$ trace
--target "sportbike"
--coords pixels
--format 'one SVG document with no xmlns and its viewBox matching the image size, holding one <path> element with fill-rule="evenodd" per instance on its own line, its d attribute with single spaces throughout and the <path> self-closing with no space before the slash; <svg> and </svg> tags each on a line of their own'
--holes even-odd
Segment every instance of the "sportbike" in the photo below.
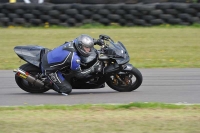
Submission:
<svg viewBox="0 0 200 133">
<path fill-rule="evenodd" d="M 73 74 L 68 67 L 60 71 L 62 74 L 71 85 L 73 89 L 94 89 L 101 88 L 105 87 L 105 83 L 111 88 L 117 91 L 122 92 L 129 92 L 135 90 L 142 84 L 143 78 L 141 72 L 131 64 L 129 63 L 130 59 L 128 52 L 125 47 L 121 42 L 114 42 L 109 36 L 105 35 L 100 35 L 99 38 L 104 42 L 99 49 L 90 54 L 87 58 L 84 63 L 81 63 L 81 68 L 86 69 L 90 67 L 96 63 L 96 62 L 100 62 L 102 69 L 100 72 L 90 75 L 82 79 L 79 79 L 73 76 Z M 27 63 L 14 70 L 15 74 L 15 80 L 18 86 L 23 90 L 30 93 L 43 93 L 51 89 L 56 90 L 53 83 L 42 73 L 41 68 L 41 59 L 44 54 L 51 50 L 42 46 L 34 45 L 29 45 L 25 46 L 17 46 L 13 49 L 17 55 Z"/>
</svg>

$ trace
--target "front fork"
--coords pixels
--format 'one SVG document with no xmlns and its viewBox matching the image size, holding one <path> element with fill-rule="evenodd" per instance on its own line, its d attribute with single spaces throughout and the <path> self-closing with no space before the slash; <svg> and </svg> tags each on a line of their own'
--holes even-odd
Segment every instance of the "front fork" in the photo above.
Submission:
<svg viewBox="0 0 200 133">
<path fill-rule="evenodd" d="M 121 82 L 121 83 L 125 85 L 129 85 L 130 83 L 130 79 L 125 77 L 125 78 L 123 81 L 120 77 L 119 74 L 124 75 L 122 74 L 126 74 L 124 72 L 120 72 L 117 74 L 115 74 L 113 82 L 115 83 L 113 84 L 118 84 L 117 80 Z M 122 68 L 122 70 L 129 71 L 133 69 L 133 68 L 132 64 L 126 64 L 121 66 Z M 116 80 L 115 78 L 116 76 Z M 125 80 L 125 81 L 124 82 L 124 80 Z"/>
</svg>

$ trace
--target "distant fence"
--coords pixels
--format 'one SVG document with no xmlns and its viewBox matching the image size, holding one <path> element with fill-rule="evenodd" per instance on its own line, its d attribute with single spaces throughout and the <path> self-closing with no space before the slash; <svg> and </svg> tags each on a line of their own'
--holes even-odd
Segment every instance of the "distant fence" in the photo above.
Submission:
<svg viewBox="0 0 200 133">
<path fill-rule="evenodd" d="M 170 3 L 148 4 L 28 4 L 17 3 L 13 4 L 0 4 L 0 26 L 20 25 L 25 26 L 39 26 L 47 24 L 51 25 L 72 26 L 79 26 L 90 23 L 100 23 L 104 25 L 109 25 L 113 23 L 116 23 L 123 26 L 135 26 L 133 25 L 148 26 L 166 24 L 173 24 L 188 25 L 196 23 L 200 23 L 200 4 L 188 3 Z"/>
</svg>

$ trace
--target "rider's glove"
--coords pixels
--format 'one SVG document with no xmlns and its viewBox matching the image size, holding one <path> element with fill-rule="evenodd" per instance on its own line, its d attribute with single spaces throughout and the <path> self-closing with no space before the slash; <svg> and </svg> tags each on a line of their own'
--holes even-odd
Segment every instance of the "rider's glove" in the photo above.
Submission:
<svg viewBox="0 0 200 133">
<path fill-rule="evenodd" d="M 94 43 L 95 44 L 96 44 L 100 46 L 104 45 L 104 41 L 102 39 L 98 39 L 96 40 L 95 38 Z"/>
</svg>

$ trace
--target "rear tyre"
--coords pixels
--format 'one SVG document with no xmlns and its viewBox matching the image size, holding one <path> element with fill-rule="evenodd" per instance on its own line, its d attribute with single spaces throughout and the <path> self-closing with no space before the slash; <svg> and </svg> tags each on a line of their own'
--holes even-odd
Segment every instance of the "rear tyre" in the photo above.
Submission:
<svg viewBox="0 0 200 133">
<path fill-rule="evenodd" d="M 19 77 L 15 74 L 15 80 L 18 86 L 23 90 L 30 93 L 43 93 L 49 90 L 49 88 L 45 88 L 44 86 L 44 88 L 40 88 L 33 85 L 27 81 Z M 20 65 L 20 69 L 21 69 L 29 73 L 33 76 L 35 76 L 37 74 L 41 74 L 41 70 L 37 67 L 28 63 L 26 64 L 25 64 L 21 66 Z"/>
<path fill-rule="evenodd" d="M 116 77 L 118 76 L 114 75 L 110 76 L 109 80 L 106 82 L 109 87 L 117 91 L 122 92 L 130 92 L 137 89 L 142 83 L 143 79 L 141 72 L 136 68 L 133 67 L 132 70 L 124 70 L 120 72 L 117 75 L 120 77 L 118 78 Z M 119 79 L 120 78 L 122 81 L 119 80 Z"/>
</svg>

